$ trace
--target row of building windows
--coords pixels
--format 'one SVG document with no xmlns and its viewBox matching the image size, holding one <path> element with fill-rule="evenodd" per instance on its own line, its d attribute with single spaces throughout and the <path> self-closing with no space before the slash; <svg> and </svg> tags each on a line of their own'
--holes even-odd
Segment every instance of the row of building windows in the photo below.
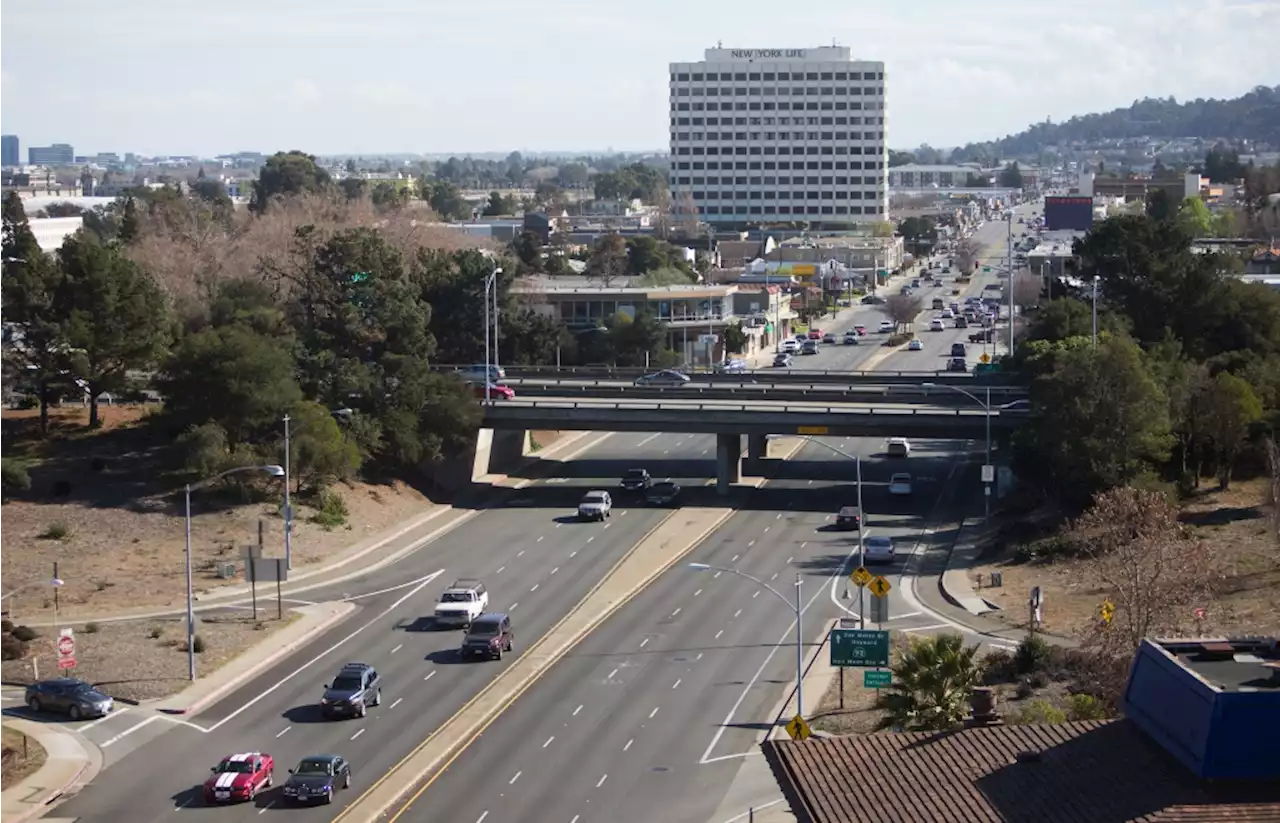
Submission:
<svg viewBox="0 0 1280 823">
<path fill-rule="evenodd" d="M 878 198 L 875 192 L 864 192 L 860 190 L 846 190 L 824 191 L 811 190 L 787 192 L 763 191 L 706 191 L 694 189 L 690 192 L 694 201 L 705 200 L 740 201 L 749 200 L 876 200 L 883 196 L 883 191 Z"/>
<path fill-rule="evenodd" d="M 722 104 L 715 102 L 671 102 L 671 111 L 836 111 L 861 110 L 882 111 L 885 107 L 883 101 L 867 102 L 836 100 L 792 104 L 786 101 L 758 101 L 727 103 Z"/>
<path fill-rule="evenodd" d="M 884 117 L 852 117 L 846 116 L 830 117 L 792 117 L 788 116 L 774 117 L 753 116 L 755 117 L 705 117 L 683 117 L 671 118 L 671 126 L 719 126 L 793 126 L 814 126 L 883 125 Z"/>
<path fill-rule="evenodd" d="M 884 82 L 884 72 L 842 72 L 722 72 L 695 73 L 673 72 L 670 79 L 674 82 L 699 82 L 714 81 L 763 82 L 798 80 L 821 81 L 840 81 L 859 80 Z"/>
<path fill-rule="evenodd" d="M 724 169 L 751 170 L 789 170 L 793 168 L 797 170 L 805 169 L 814 170 L 845 170 L 849 169 L 884 170 L 886 161 L 882 159 L 878 161 L 809 161 L 805 162 L 777 161 L 703 161 L 676 161 L 674 169 L 682 171 L 691 169 L 695 171 Z"/>
<path fill-rule="evenodd" d="M 728 207 L 723 208 L 708 204 L 700 209 L 702 215 L 709 218 L 714 217 L 732 218 L 741 215 L 759 216 L 764 215 L 860 215 L 872 217 L 883 217 L 886 213 L 882 208 L 874 206 L 845 206 L 841 205 L 829 206 L 797 206 L 779 205 L 766 207 L 758 206 L 740 207 L 736 208 Z"/>
<path fill-rule="evenodd" d="M 739 97 L 772 96 L 781 97 L 838 96 L 842 97 L 855 96 L 878 97 L 884 94 L 883 88 L 871 87 L 849 87 L 845 86 L 825 87 L 740 87 L 677 87 L 671 90 L 674 96 L 683 97 Z"/>
<path fill-rule="evenodd" d="M 788 132 L 671 132 L 671 141 L 713 141 L 730 142 L 734 141 L 785 140 L 799 141 L 810 140 L 837 141 L 884 140 L 884 132 L 830 132 L 804 131 Z"/>
<path fill-rule="evenodd" d="M 638 310 L 651 314 L 661 321 L 672 322 L 719 319 L 732 315 L 724 297 L 710 300 L 702 299 L 647 301 L 570 300 L 559 301 L 560 318 L 570 325 L 591 324 L 598 325 L 600 321 L 619 313 L 634 317 Z"/>
<path fill-rule="evenodd" d="M 884 186 L 884 178 L 869 177 L 827 176 L 780 176 L 720 177 L 716 176 L 700 177 L 681 176 L 674 179 L 677 185 L 719 185 L 758 186 L 789 185 L 793 183 L 799 185 Z"/>
<path fill-rule="evenodd" d="M 863 146 L 829 145 L 819 146 L 815 145 L 803 146 L 763 146 L 754 145 L 750 146 L 721 147 L 715 146 L 683 146 L 673 147 L 673 153 L 679 155 L 806 155 L 869 155 L 878 156 L 884 154 L 884 146 Z"/>
</svg>

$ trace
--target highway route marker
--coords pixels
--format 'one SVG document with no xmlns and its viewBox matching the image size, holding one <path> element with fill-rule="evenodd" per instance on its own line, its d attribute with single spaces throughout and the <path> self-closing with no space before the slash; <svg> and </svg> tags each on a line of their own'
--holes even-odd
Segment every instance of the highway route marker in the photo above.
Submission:
<svg viewBox="0 0 1280 823">
<path fill-rule="evenodd" d="M 859 667 L 874 668 L 887 666 L 889 658 L 889 632 L 884 630 L 832 629 L 830 636 L 830 665 L 837 667 Z"/>
<path fill-rule="evenodd" d="M 876 597 L 881 598 L 887 595 L 892 588 L 892 584 L 883 576 L 876 576 L 867 586 Z"/>
<path fill-rule="evenodd" d="M 789 735 L 793 740 L 802 741 L 810 737 L 812 733 L 811 728 L 802 716 L 797 714 L 785 725 L 785 729 Z"/>
<path fill-rule="evenodd" d="M 864 587 L 870 583 L 874 576 L 869 570 L 864 567 L 860 566 L 850 574 L 850 579 L 857 587 Z"/>
</svg>

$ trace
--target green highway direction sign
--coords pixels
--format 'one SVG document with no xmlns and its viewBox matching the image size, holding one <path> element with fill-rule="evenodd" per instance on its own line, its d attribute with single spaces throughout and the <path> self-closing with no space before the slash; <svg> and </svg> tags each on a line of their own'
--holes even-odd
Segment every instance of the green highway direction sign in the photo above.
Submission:
<svg viewBox="0 0 1280 823">
<path fill-rule="evenodd" d="M 889 688 L 892 684 L 892 672 L 884 670 L 865 670 L 863 677 L 863 684 L 864 688 Z"/>
<path fill-rule="evenodd" d="M 830 665 L 840 667 L 887 667 L 889 660 L 889 632 L 881 630 L 833 629 L 831 633 L 830 654 Z"/>
</svg>

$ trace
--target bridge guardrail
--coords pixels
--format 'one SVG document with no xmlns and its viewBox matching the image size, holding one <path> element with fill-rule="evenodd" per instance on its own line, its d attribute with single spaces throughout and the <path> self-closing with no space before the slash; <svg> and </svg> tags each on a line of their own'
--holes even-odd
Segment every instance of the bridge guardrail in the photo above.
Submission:
<svg viewBox="0 0 1280 823">
<path fill-rule="evenodd" d="M 569 384 L 511 384 L 517 391 L 517 399 L 526 398 L 576 396 L 595 398 L 621 397 L 643 399 L 721 399 L 732 400 L 756 397 L 767 402 L 793 402 L 892 403 L 903 404 L 922 403 L 945 406 L 974 406 L 974 401 L 958 393 L 938 392 L 930 394 L 867 390 L 847 390 L 817 386 L 739 387 L 724 386 L 714 387 L 693 386 L 672 389 L 626 386 L 612 386 L 589 383 Z M 992 405 L 997 406 L 997 399 L 993 398 Z"/>
<path fill-rule="evenodd" d="M 857 414 L 890 416 L 968 417 L 981 418 L 987 415 L 986 410 L 969 408 L 923 410 L 915 408 L 884 409 L 872 406 L 860 407 L 846 405 L 826 406 L 808 404 L 803 409 L 784 403 L 689 403 L 610 402 L 606 401 L 584 402 L 572 399 L 517 399 L 495 401 L 492 406 L 485 406 L 485 410 L 507 408 L 586 409 L 620 411 L 699 411 L 776 412 L 800 414 Z M 992 410 L 992 416 L 1024 416 L 1018 412 Z"/>
<path fill-rule="evenodd" d="M 810 391 L 822 394 L 876 394 L 918 397 L 945 398 L 951 397 L 962 398 L 960 394 L 941 387 L 929 388 L 907 384 L 868 384 L 850 387 L 832 383 L 754 382 L 727 380 L 722 381 L 692 382 L 683 386 L 636 386 L 631 381 L 607 379 L 571 378 L 509 377 L 502 382 L 514 388 L 534 389 L 543 386 L 569 390 L 611 389 L 639 391 L 660 391 L 674 394 L 717 391 L 744 392 L 793 392 Z M 1028 391 L 1020 386 L 984 386 L 980 390 L 985 391 L 989 389 L 994 396 L 1023 398 Z"/>
<path fill-rule="evenodd" d="M 790 383 L 794 382 L 825 383 L 906 384 L 929 381 L 988 387 L 1007 386 L 1019 387 L 1016 375 L 995 373 L 980 374 L 947 372 L 943 370 L 855 371 L 829 370 L 808 370 L 763 368 L 738 372 L 729 372 L 700 369 L 680 370 L 696 382 L 733 382 Z M 591 379 L 600 380 L 631 380 L 659 369 L 628 368 L 607 368 L 532 366 L 504 366 L 507 379 L 531 378 Z M 437 364 L 430 368 L 442 372 L 453 372 L 466 370 L 468 366 Z"/>
</svg>

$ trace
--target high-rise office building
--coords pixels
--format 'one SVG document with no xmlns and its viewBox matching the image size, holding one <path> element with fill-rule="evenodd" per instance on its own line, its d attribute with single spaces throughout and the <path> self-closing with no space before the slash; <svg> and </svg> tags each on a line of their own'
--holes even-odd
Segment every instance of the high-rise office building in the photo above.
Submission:
<svg viewBox="0 0 1280 823">
<path fill-rule="evenodd" d="M 0 136 L 0 164 L 4 167 L 16 167 L 20 165 L 20 141 L 17 135 L 8 134 Z"/>
<path fill-rule="evenodd" d="M 832 46 L 807 49 L 707 49 L 703 62 L 670 64 L 670 140 L 672 193 L 678 209 L 692 199 L 702 220 L 719 228 L 736 228 L 767 223 L 806 223 L 815 229 L 837 229 L 888 219 L 885 77 L 883 62 L 852 60 L 849 47 Z"/>
<path fill-rule="evenodd" d="M 28 149 L 29 163 L 33 165 L 65 166 L 73 165 L 75 157 L 73 147 L 67 144 L 54 144 L 47 147 L 32 147 Z"/>
</svg>

